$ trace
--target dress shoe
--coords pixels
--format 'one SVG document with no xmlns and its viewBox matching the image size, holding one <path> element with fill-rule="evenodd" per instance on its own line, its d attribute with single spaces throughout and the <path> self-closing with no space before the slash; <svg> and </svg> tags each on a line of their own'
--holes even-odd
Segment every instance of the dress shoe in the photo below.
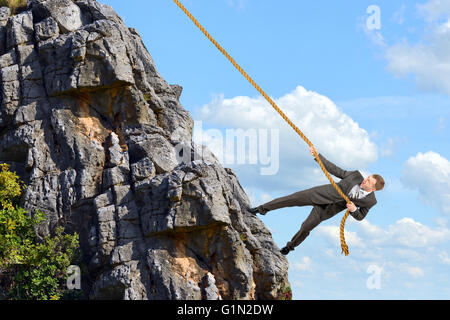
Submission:
<svg viewBox="0 0 450 320">
<path fill-rule="evenodd" d="M 283 255 L 286 255 L 292 250 L 286 246 L 287 247 L 283 247 L 280 251 Z"/>
<path fill-rule="evenodd" d="M 253 214 L 255 215 L 258 214 L 265 215 L 265 213 L 261 212 L 258 207 L 252 207 L 254 208 L 249 208 L 248 211 Z"/>
</svg>

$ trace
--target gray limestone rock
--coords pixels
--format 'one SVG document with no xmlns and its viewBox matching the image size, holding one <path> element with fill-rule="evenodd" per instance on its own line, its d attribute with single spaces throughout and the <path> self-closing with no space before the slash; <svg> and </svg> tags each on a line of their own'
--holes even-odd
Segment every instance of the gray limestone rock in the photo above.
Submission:
<svg viewBox="0 0 450 320">
<path fill-rule="evenodd" d="M 82 15 L 80 8 L 70 0 L 48 0 L 46 1 L 34 1 L 32 7 L 34 16 L 39 20 L 45 18 L 51 17 L 58 25 L 62 33 L 66 33 L 74 31 L 78 29 L 83 26 L 81 14 Z"/>
<path fill-rule="evenodd" d="M 59 29 L 60 31 L 58 24 L 52 17 L 48 17 L 40 22 L 35 24 L 35 37 L 37 42 L 47 40 L 51 38 L 55 37 L 59 35 Z"/>
<path fill-rule="evenodd" d="M 280 253 L 269 232 L 259 218 L 247 212 L 251 204 L 235 173 L 223 167 L 209 148 L 192 142 L 193 120 L 180 103 L 181 86 L 168 84 L 160 75 L 137 30 L 127 27 L 113 9 L 94 0 L 28 0 L 26 9 L 12 17 L 8 8 L 0 8 L 0 163 L 9 163 L 28 187 L 21 198 L 22 206 L 32 213 L 38 210 L 45 212 L 48 220 L 36 231 L 42 236 L 49 234 L 57 224 L 65 224 L 67 230 L 79 233 L 84 258 L 89 272 L 81 279 L 86 298 L 99 299 L 279 299 L 290 285 L 287 279 L 288 261 Z"/>
<path fill-rule="evenodd" d="M 20 45 L 29 44 L 33 44 L 33 35 L 34 29 L 33 20 L 33 16 L 31 11 L 25 11 L 9 18 L 6 27 L 6 50 L 9 50 L 15 46 Z"/>
</svg>

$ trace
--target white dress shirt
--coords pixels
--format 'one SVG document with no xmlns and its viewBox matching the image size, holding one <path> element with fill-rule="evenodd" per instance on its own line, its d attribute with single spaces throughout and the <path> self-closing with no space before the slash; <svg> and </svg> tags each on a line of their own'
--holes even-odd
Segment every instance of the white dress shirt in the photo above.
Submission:
<svg viewBox="0 0 450 320">
<path fill-rule="evenodd" d="M 372 193 L 366 191 L 361 188 L 361 185 L 357 184 L 351 189 L 348 195 L 350 198 L 357 199 L 361 199 L 365 197 L 369 194 Z M 356 210 L 355 211 L 351 211 L 351 212 L 355 212 Z"/>
</svg>

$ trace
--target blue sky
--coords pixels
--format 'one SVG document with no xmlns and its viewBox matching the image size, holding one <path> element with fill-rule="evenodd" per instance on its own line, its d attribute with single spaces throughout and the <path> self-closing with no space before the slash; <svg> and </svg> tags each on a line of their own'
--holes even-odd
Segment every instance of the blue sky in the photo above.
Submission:
<svg viewBox="0 0 450 320">
<path fill-rule="evenodd" d="M 290 266 L 289 275 L 294 299 L 450 299 L 450 142 L 450 18 L 450 0 L 386 1 L 359 1 L 186 0 L 182 2 L 201 23 L 307 135 L 325 157 L 346 169 L 360 169 L 364 174 L 378 173 L 386 177 L 386 189 L 376 194 L 378 202 L 362 223 L 349 218 L 346 226 L 350 255 L 346 257 L 340 254 L 337 230 L 342 214 L 323 222 L 289 257 Z M 128 26 L 138 29 L 160 73 L 169 83 L 184 86 L 181 102 L 201 127 L 202 140 L 216 154 L 224 153 L 221 140 L 210 133 L 218 129 L 224 136 L 229 129 L 278 131 L 279 170 L 274 175 L 261 175 L 261 164 L 223 163 L 235 171 L 254 206 L 327 181 L 310 156 L 306 145 L 261 98 L 256 91 L 209 42 L 171 1 L 136 1 L 102 0 L 114 8 Z M 294 235 L 311 208 L 282 208 L 262 217 L 280 248 Z M 370 28 L 366 21 L 374 16 L 367 8 L 376 5 L 380 14 L 380 28 Z"/>
</svg>

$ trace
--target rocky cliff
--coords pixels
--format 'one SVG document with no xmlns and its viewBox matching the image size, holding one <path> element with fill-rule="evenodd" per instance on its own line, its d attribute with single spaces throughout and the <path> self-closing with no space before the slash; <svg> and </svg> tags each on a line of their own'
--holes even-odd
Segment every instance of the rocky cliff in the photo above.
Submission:
<svg viewBox="0 0 450 320">
<path fill-rule="evenodd" d="M 279 252 L 268 230 L 258 218 L 245 210 L 251 205 L 233 170 L 223 167 L 208 149 L 192 142 L 193 121 L 179 101 L 182 88 L 178 85 L 169 85 L 160 75 L 138 32 L 126 26 L 112 8 L 93 0 L 29 0 L 26 7 L 12 15 L 8 7 L 0 8 L 0 64 L 1 86 L 0 109 L 0 162 L 9 164 L 28 186 L 23 196 L 23 206 L 32 213 L 39 209 L 47 214 L 47 220 L 37 232 L 42 235 L 50 234 L 57 225 L 63 225 L 68 232 L 78 232 L 87 270 L 81 279 L 86 298 L 99 299 L 278 299 L 289 286 L 287 278 L 288 261 Z"/>
</svg>

